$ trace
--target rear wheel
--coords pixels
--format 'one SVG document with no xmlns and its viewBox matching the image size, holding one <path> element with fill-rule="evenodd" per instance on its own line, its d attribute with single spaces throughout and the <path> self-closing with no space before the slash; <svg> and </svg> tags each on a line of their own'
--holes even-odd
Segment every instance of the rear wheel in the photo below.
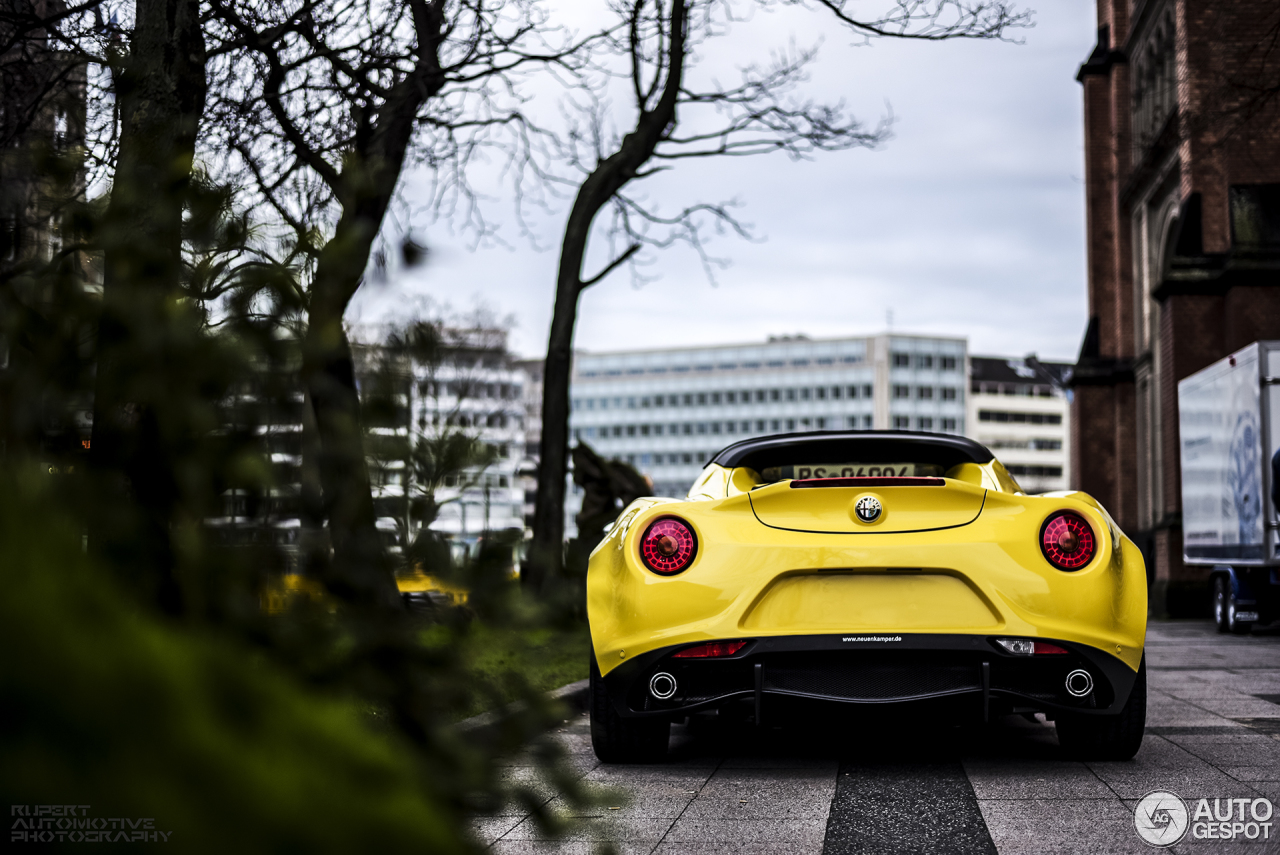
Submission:
<svg viewBox="0 0 1280 855">
<path fill-rule="evenodd" d="M 1055 722 L 1060 746 L 1070 754 L 1082 760 L 1130 760 L 1140 748 L 1145 728 L 1146 695 L 1145 657 L 1139 667 L 1130 695 L 1119 714 L 1107 716 L 1095 716 L 1060 714 Z"/>
<path fill-rule="evenodd" d="M 589 709 L 593 750 L 598 758 L 604 763 L 652 763 L 661 761 L 666 755 L 669 740 L 670 724 L 669 720 L 645 718 L 639 719 L 624 718 L 618 714 L 606 690 L 594 656 L 591 661 Z"/>
<path fill-rule="evenodd" d="M 1226 576 L 1216 576 L 1214 582 L 1214 613 L 1219 632 L 1228 632 L 1236 634 L 1245 634 L 1249 633 L 1253 625 L 1252 621 L 1243 621 L 1238 618 L 1239 610 L 1239 603 L 1230 581 Z"/>
<path fill-rule="evenodd" d="M 1227 603 L 1229 596 L 1229 584 L 1225 576 L 1215 576 L 1213 586 L 1213 614 L 1218 633 L 1225 633 L 1229 631 L 1229 627 L 1227 619 Z"/>
</svg>

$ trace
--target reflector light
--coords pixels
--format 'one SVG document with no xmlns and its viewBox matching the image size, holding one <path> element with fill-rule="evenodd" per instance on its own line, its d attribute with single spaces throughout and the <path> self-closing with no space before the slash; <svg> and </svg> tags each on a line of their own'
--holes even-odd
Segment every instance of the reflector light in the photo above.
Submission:
<svg viewBox="0 0 1280 855">
<path fill-rule="evenodd" d="M 682 572 L 692 563 L 697 549 L 696 538 L 691 528 L 682 520 L 672 517 L 666 517 L 655 521 L 648 528 L 640 540 L 640 552 L 643 563 L 652 571 L 661 575 L 672 575 Z"/>
<path fill-rule="evenodd" d="M 730 642 L 711 642 L 690 647 L 673 654 L 673 658 L 713 658 L 733 656 L 746 646 L 747 641 L 732 641 Z"/>
<path fill-rule="evenodd" d="M 1034 655 L 1068 655 L 1069 651 L 1059 646 L 1043 642 L 1037 641 L 1033 643 L 1033 651 Z"/>
<path fill-rule="evenodd" d="M 1077 570 L 1087 565 L 1095 555 L 1097 543 L 1093 532 L 1087 521 L 1079 514 L 1064 511 L 1051 516 L 1045 523 L 1041 531 L 1041 548 L 1046 559 L 1057 568 L 1069 571 Z"/>
</svg>

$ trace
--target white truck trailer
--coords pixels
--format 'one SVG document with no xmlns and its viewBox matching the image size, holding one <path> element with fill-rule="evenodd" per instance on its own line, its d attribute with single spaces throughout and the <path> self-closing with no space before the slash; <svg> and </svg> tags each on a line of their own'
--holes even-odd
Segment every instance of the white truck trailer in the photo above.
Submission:
<svg viewBox="0 0 1280 855">
<path fill-rule="evenodd" d="M 1278 517 L 1280 479 L 1280 341 L 1258 341 L 1182 380 L 1178 385 L 1184 560 L 1187 564 L 1212 565 L 1210 580 L 1215 618 L 1222 632 L 1247 632 L 1256 624 L 1266 624 L 1280 617 L 1280 524 Z"/>
</svg>

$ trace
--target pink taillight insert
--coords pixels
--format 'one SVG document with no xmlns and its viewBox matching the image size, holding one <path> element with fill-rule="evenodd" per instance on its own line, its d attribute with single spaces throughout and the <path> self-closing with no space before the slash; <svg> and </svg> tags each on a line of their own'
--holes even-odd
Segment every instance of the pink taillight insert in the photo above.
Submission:
<svg viewBox="0 0 1280 855">
<path fill-rule="evenodd" d="M 747 641 L 733 641 L 731 642 L 711 642 L 690 647 L 673 654 L 673 658 L 715 658 L 733 656 L 746 646 Z"/>
<path fill-rule="evenodd" d="M 1095 535 L 1086 520 L 1078 514 L 1067 512 L 1060 512 L 1049 519 L 1042 528 L 1041 537 L 1042 551 L 1049 562 L 1060 569 L 1067 570 L 1077 570 L 1087 565 L 1095 555 L 1097 546 Z"/>
<path fill-rule="evenodd" d="M 650 570 L 662 575 L 673 575 L 686 569 L 693 561 L 697 547 L 696 538 L 689 525 L 676 518 L 669 517 L 660 519 L 651 524 L 642 537 L 640 543 L 640 551 L 643 562 Z"/>
</svg>

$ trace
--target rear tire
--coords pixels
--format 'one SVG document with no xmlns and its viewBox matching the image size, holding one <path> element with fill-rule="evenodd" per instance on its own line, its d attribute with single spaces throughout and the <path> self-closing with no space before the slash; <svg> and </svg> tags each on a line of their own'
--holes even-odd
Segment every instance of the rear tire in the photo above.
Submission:
<svg viewBox="0 0 1280 855">
<path fill-rule="evenodd" d="M 591 661 L 589 708 L 593 751 L 603 763 L 656 763 L 665 758 L 669 741 L 670 721 L 663 719 L 641 718 L 625 718 L 618 714 L 604 685 L 594 655 Z"/>
<path fill-rule="evenodd" d="M 1214 577 L 1213 586 L 1213 614 L 1218 633 L 1225 633 L 1229 631 L 1227 616 L 1227 604 L 1229 596 L 1229 585 L 1226 577 L 1220 575 Z"/>
<path fill-rule="evenodd" d="M 1225 576 L 1217 576 L 1214 581 L 1214 613 L 1219 632 L 1228 632 L 1234 634 L 1248 634 L 1253 626 L 1253 621 L 1242 621 L 1237 618 L 1239 607 L 1238 600 L 1229 579 Z"/>
<path fill-rule="evenodd" d="M 1080 760 L 1129 760 L 1140 749 L 1145 729 L 1146 697 L 1145 656 L 1139 667 L 1130 695 L 1119 714 L 1106 716 L 1095 716 L 1060 714 L 1055 722 L 1060 745 L 1067 753 Z"/>
</svg>

